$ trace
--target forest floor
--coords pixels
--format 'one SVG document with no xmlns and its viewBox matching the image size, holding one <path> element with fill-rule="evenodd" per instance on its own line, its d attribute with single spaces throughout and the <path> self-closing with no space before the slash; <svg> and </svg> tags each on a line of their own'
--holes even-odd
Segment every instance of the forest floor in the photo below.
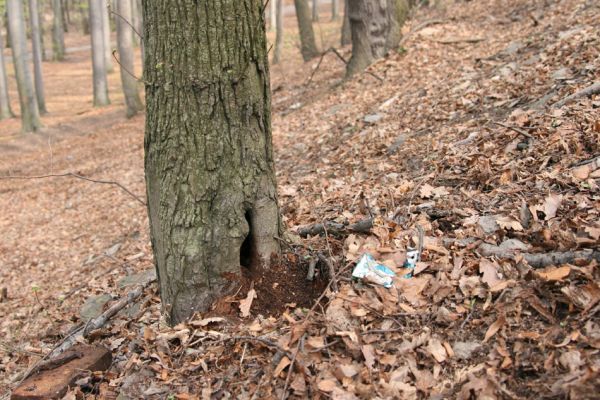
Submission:
<svg viewBox="0 0 600 400">
<path fill-rule="evenodd" d="M 600 293 L 598 272 L 600 232 L 600 96 L 585 96 L 558 107 L 554 103 L 600 80 L 600 5 L 594 0 L 477 0 L 418 10 L 406 27 L 403 47 L 351 80 L 344 81 L 344 64 L 333 54 L 302 64 L 292 18 L 289 22 L 283 63 L 272 67 L 273 125 L 280 202 L 290 241 L 285 261 L 304 271 L 320 251 L 336 273 L 320 301 L 308 309 L 288 304 L 285 312 L 270 312 L 260 300 L 272 294 L 258 287 L 254 304 L 246 292 L 230 299 L 234 314 L 197 316 L 193 321 L 170 328 L 161 323 L 158 290 L 152 283 L 137 302 L 92 335 L 93 340 L 112 349 L 113 363 L 108 372 L 84 376 L 67 396 L 82 394 L 97 399 L 292 398 L 368 399 L 377 398 L 594 398 L 600 389 Z M 72 52 L 64 63 L 44 63 L 49 114 L 43 117 L 44 127 L 39 134 L 19 136 L 19 120 L 0 121 L 0 290 L 7 289 L 0 297 L 0 396 L 14 388 L 28 368 L 36 364 L 75 327 L 132 289 L 123 278 L 139 284 L 153 267 L 144 197 L 143 148 L 144 115 L 126 120 L 118 72 L 109 74 L 111 106 L 93 109 L 89 52 Z M 351 270 L 366 252 L 398 274 L 391 289 L 351 278 Z M 339 23 L 322 22 L 315 28 L 324 50 L 338 43 Z M 407 247 L 420 240 L 424 249 L 412 277 L 403 279 Z M 68 173 L 124 185 L 134 196 L 114 185 L 94 183 L 71 177 L 8 180 L 6 176 L 37 176 Z M 297 228 L 327 221 L 347 226 L 301 238 Z M 365 219 L 373 222 L 369 231 L 352 232 L 348 225 Z M 70 47 L 85 46 L 87 39 L 68 35 Z M 306 291 L 319 294 L 323 283 L 306 282 Z M 326 262 L 318 261 L 318 274 L 327 276 Z M 18 110 L 16 88 L 10 87 L 14 110 Z M 349 58 L 349 47 L 339 51 Z"/>
</svg>

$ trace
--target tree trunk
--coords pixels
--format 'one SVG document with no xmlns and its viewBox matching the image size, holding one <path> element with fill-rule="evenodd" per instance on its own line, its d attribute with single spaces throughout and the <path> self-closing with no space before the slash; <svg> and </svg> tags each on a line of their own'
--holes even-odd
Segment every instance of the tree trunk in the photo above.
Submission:
<svg viewBox="0 0 600 400">
<path fill-rule="evenodd" d="M 10 102 L 8 90 L 8 83 L 6 70 L 6 66 L 4 56 L 4 49 L 3 40 L 0 34 L 0 120 L 8 118 L 14 117 L 13 113 L 10 106 Z M 1 22 L 3 18 L 0 18 L 0 33 L 2 30 L 2 24 Z"/>
<path fill-rule="evenodd" d="M 131 22 L 133 26 L 137 32 L 142 32 L 141 11 L 139 8 L 139 0 L 129 0 L 131 4 Z M 140 42 L 140 38 L 137 34 L 133 33 L 133 45 L 138 46 Z M 116 16 L 117 26 L 118 27 L 120 18 Z M 117 10 L 118 8 L 118 2 L 117 4 Z"/>
<path fill-rule="evenodd" d="M 276 0 L 269 0 L 269 30 L 271 31 L 275 31 L 276 29 L 276 10 L 277 6 L 276 4 Z"/>
<path fill-rule="evenodd" d="M 65 32 L 68 32 L 69 26 L 71 23 L 69 5 L 69 1 L 67 0 L 63 0 L 62 6 L 63 10 L 63 19 L 65 27 Z"/>
<path fill-rule="evenodd" d="M 80 0 L 80 2 L 78 6 L 78 9 L 80 14 L 82 31 L 84 35 L 86 35 L 90 34 L 89 17 L 88 19 L 89 14 L 88 10 L 86 8 L 86 0 Z"/>
<path fill-rule="evenodd" d="M 131 75 L 134 71 L 133 30 L 126 21 L 131 20 L 132 12 L 132 5 L 131 1 L 117 1 L 117 12 L 122 18 L 117 18 L 117 38 L 119 57 L 120 73 L 127 111 L 126 115 L 129 118 L 137 114 L 142 108 L 142 103 L 140 99 L 137 80 Z"/>
<path fill-rule="evenodd" d="M 319 20 L 319 1 L 317 0 L 312 0 L 312 21 L 314 22 L 318 22 Z"/>
<path fill-rule="evenodd" d="M 63 17 L 61 0 L 52 0 L 53 14 L 53 27 L 52 32 L 53 54 L 53 61 L 63 61 L 65 57 L 64 29 Z"/>
<path fill-rule="evenodd" d="M 32 47 L 34 70 L 34 78 L 36 97 L 40 114 L 44 114 L 47 112 L 45 102 L 42 67 L 42 59 L 41 38 L 39 17 L 37 0 L 29 0 Z"/>
<path fill-rule="evenodd" d="M 22 130 L 26 132 L 36 131 L 41 125 L 38 107 L 27 62 L 27 47 L 25 29 L 23 6 L 22 0 L 7 0 L 6 4 L 8 16 L 8 28 L 10 32 L 11 44 L 13 60 L 18 89 L 21 108 Z"/>
<path fill-rule="evenodd" d="M 276 64 L 280 62 L 283 43 L 283 28 L 284 30 L 283 21 L 283 0 L 276 0 L 276 19 L 275 17 L 276 25 L 276 35 L 274 47 L 273 60 L 273 64 Z"/>
<path fill-rule="evenodd" d="M 339 17 L 339 0 L 332 0 L 331 4 L 332 6 L 332 16 L 331 20 L 334 21 L 336 21 Z"/>
<path fill-rule="evenodd" d="M 89 0 L 89 16 L 91 35 L 92 58 L 93 78 L 94 106 L 104 106 L 110 103 L 108 95 L 107 72 L 106 70 L 103 31 L 102 24 L 103 0 Z"/>
<path fill-rule="evenodd" d="M 145 43 L 143 39 L 144 23 L 143 11 L 142 6 L 142 0 L 135 0 L 137 5 L 139 29 L 136 27 L 137 32 L 134 32 L 134 36 L 139 40 L 141 51 L 142 67 L 143 69 L 143 63 L 145 56 Z"/>
<path fill-rule="evenodd" d="M 348 0 L 345 0 L 344 5 L 344 14 L 342 27 L 341 32 L 341 45 L 344 46 L 351 44 L 352 41 L 351 36 L 350 23 L 349 19 L 348 6 Z"/>
<path fill-rule="evenodd" d="M 301 45 L 301 53 L 304 61 L 308 61 L 318 56 L 319 52 L 316 45 L 311 18 L 310 9 L 307 0 L 294 0 L 299 30 Z"/>
<path fill-rule="evenodd" d="M 39 27 L 40 33 L 40 37 L 41 53 L 42 61 L 49 61 L 48 56 L 46 51 L 45 38 L 45 32 L 44 15 L 43 8 L 44 10 L 43 3 L 38 3 L 38 8 L 36 11 L 38 15 Z"/>
<path fill-rule="evenodd" d="M 281 231 L 277 202 L 271 132 L 269 72 L 266 39 L 261 0 L 223 0 L 219 1 L 175 0 L 168 2 L 143 0 L 147 52 L 145 68 L 147 110 L 146 115 L 145 164 L 151 234 L 164 311 L 170 323 L 175 324 L 199 312 L 206 311 L 214 300 L 239 288 L 239 277 L 243 268 L 259 268 L 268 264 L 271 254 L 279 252 L 279 243 L 275 238 Z"/>
<path fill-rule="evenodd" d="M 349 77 L 358 72 L 362 71 L 375 60 L 384 56 L 392 49 L 398 49 L 401 37 L 401 29 L 408 15 L 409 5 L 408 0 L 348 0 L 348 8 L 347 13 L 349 17 L 352 37 L 352 56 L 347 67 L 346 76 Z"/>
<path fill-rule="evenodd" d="M 111 34 L 111 26 L 110 21 L 109 10 L 108 6 L 104 0 L 101 3 L 101 17 L 103 40 L 103 44 L 105 61 L 105 65 L 107 73 L 114 71 L 112 55 Z M 125 0 L 119 0 L 122 1 L 127 1 Z"/>
</svg>

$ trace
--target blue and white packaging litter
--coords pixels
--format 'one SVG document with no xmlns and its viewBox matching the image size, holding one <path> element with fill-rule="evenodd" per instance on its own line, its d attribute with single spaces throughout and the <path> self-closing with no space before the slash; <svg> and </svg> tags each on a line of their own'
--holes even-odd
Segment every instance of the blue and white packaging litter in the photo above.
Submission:
<svg viewBox="0 0 600 400">
<path fill-rule="evenodd" d="M 365 252 L 354 269 L 352 275 L 353 277 L 362 279 L 368 282 L 374 283 L 383 286 L 387 288 L 391 288 L 393 284 L 393 277 L 397 275 L 390 269 L 384 265 L 380 264 L 369 254 Z"/>
<path fill-rule="evenodd" d="M 411 278 L 413 272 L 411 271 L 415 269 L 415 268 L 419 258 L 419 250 L 408 247 L 406 254 L 406 260 L 403 265 L 403 267 L 412 270 L 402 277 L 407 278 Z"/>
</svg>

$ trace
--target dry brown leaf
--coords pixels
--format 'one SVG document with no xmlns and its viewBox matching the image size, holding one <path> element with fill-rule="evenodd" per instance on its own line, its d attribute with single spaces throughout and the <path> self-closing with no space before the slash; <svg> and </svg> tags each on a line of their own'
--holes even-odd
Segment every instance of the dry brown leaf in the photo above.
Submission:
<svg viewBox="0 0 600 400">
<path fill-rule="evenodd" d="M 284 357 L 282 358 L 277 366 L 274 371 L 274 376 L 279 376 L 280 373 L 287 367 L 291 364 L 291 363 L 290 359 L 286 356 L 282 356 Z"/>
<path fill-rule="evenodd" d="M 333 391 L 337 386 L 337 382 L 332 379 L 326 379 L 319 381 L 317 384 L 318 389 L 325 392 L 329 392 Z"/>
<path fill-rule="evenodd" d="M 496 218 L 496 222 L 501 228 L 506 229 L 511 229 L 515 231 L 523 231 L 523 228 L 520 222 L 513 218 L 509 216 L 499 216 Z"/>
<path fill-rule="evenodd" d="M 373 366 L 375 361 L 375 354 L 374 349 L 372 345 L 362 345 L 361 348 L 362 353 L 365 359 L 365 364 L 367 368 L 372 369 Z"/>
<path fill-rule="evenodd" d="M 559 281 L 569 276 L 571 268 L 567 265 L 560 267 L 548 267 L 542 270 L 537 270 L 536 273 L 540 278 L 549 281 Z"/>
<path fill-rule="evenodd" d="M 502 282 L 502 279 L 498 275 L 498 265 L 496 262 L 490 261 L 486 259 L 481 259 L 479 265 L 479 272 L 483 274 L 482 281 L 487 284 L 490 288 L 495 286 Z"/>
<path fill-rule="evenodd" d="M 436 338 L 431 338 L 428 344 L 427 349 L 437 362 L 442 363 L 447 359 L 447 353 L 445 348 L 440 340 Z"/>
<path fill-rule="evenodd" d="M 294 379 L 290 385 L 290 388 L 293 389 L 295 394 L 299 396 L 302 396 L 306 394 L 306 383 L 303 374 L 296 374 L 295 378 Z"/>
<path fill-rule="evenodd" d="M 545 200 L 544 204 L 544 208 L 545 220 L 551 219 L 555 217 L 557 212 L 561 205 L 563 199 L 563 195 L 551 194 Z"/>
<path fill-rule="evenodd" d="M 486 342 L 492 337 L 503 327 L 506 322 L 506 320 L 504 316 L 500 316 L 494 323 L 492 323 L 486 332 L 485 335 L 483 342 L 485 343 Z"/>
<path fill-rule="evenodd" d="M 250 309 L 253 301 L 256 296 L 256 291 L 253 289 L 249 289 L 248 293 L 246 298 L 240 301 L 239 307 L 241 314 L 242 317 L 248 317 L 250 314 Z"/>
</svg>

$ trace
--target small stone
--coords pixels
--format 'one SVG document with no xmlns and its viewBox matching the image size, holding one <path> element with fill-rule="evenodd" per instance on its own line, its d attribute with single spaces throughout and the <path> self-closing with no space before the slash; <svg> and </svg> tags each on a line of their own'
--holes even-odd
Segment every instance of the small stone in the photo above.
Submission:
<svg viewBox="0 0 600 400">
<path fill-rule="evenodd" d="M 372 114 L 366 115 L 363 119 L 363 121 L 370 124 L 374 124 L 383 118 L 383 115 L 376 113 L 377 114 Z"/>
<path fill-rule="evenodd" d="M 111 300 L 112 300 L 112 296 L 108 294 L 101 294 L 103 295 L 89 297 L 85 302 L 81 308 L 80 313 L 83 320 L 87 320 L 95 318 L 102 314 L 105 304 Z"/>
<path fill-rule="evenodd" d="M 130 275 L 127 276 L 118 281 L 118 287 L 123 288 L 129 286 L 140 285 L 144 286 L 156 279 L 156 269 L 152 268 L 142 272 Z"/>
<path fill-rule="evenodd" d="M 499 228 L 499 226 L 496 221 L 496 217 L 488 215 L 486 216 L 481 216 L 479 219 L 478 224 L 482 229 L 485 234 L 492 234 L 496 232 Z"/>
<path fill-rule="evenodd" d="M 479 350 L 483 346 L 477 342 L 456 342 L 452 345 L 452 349 L 456 357 L 456 358 L 465 360 L 470 359 L 473 353 Z"/>
</svg>

